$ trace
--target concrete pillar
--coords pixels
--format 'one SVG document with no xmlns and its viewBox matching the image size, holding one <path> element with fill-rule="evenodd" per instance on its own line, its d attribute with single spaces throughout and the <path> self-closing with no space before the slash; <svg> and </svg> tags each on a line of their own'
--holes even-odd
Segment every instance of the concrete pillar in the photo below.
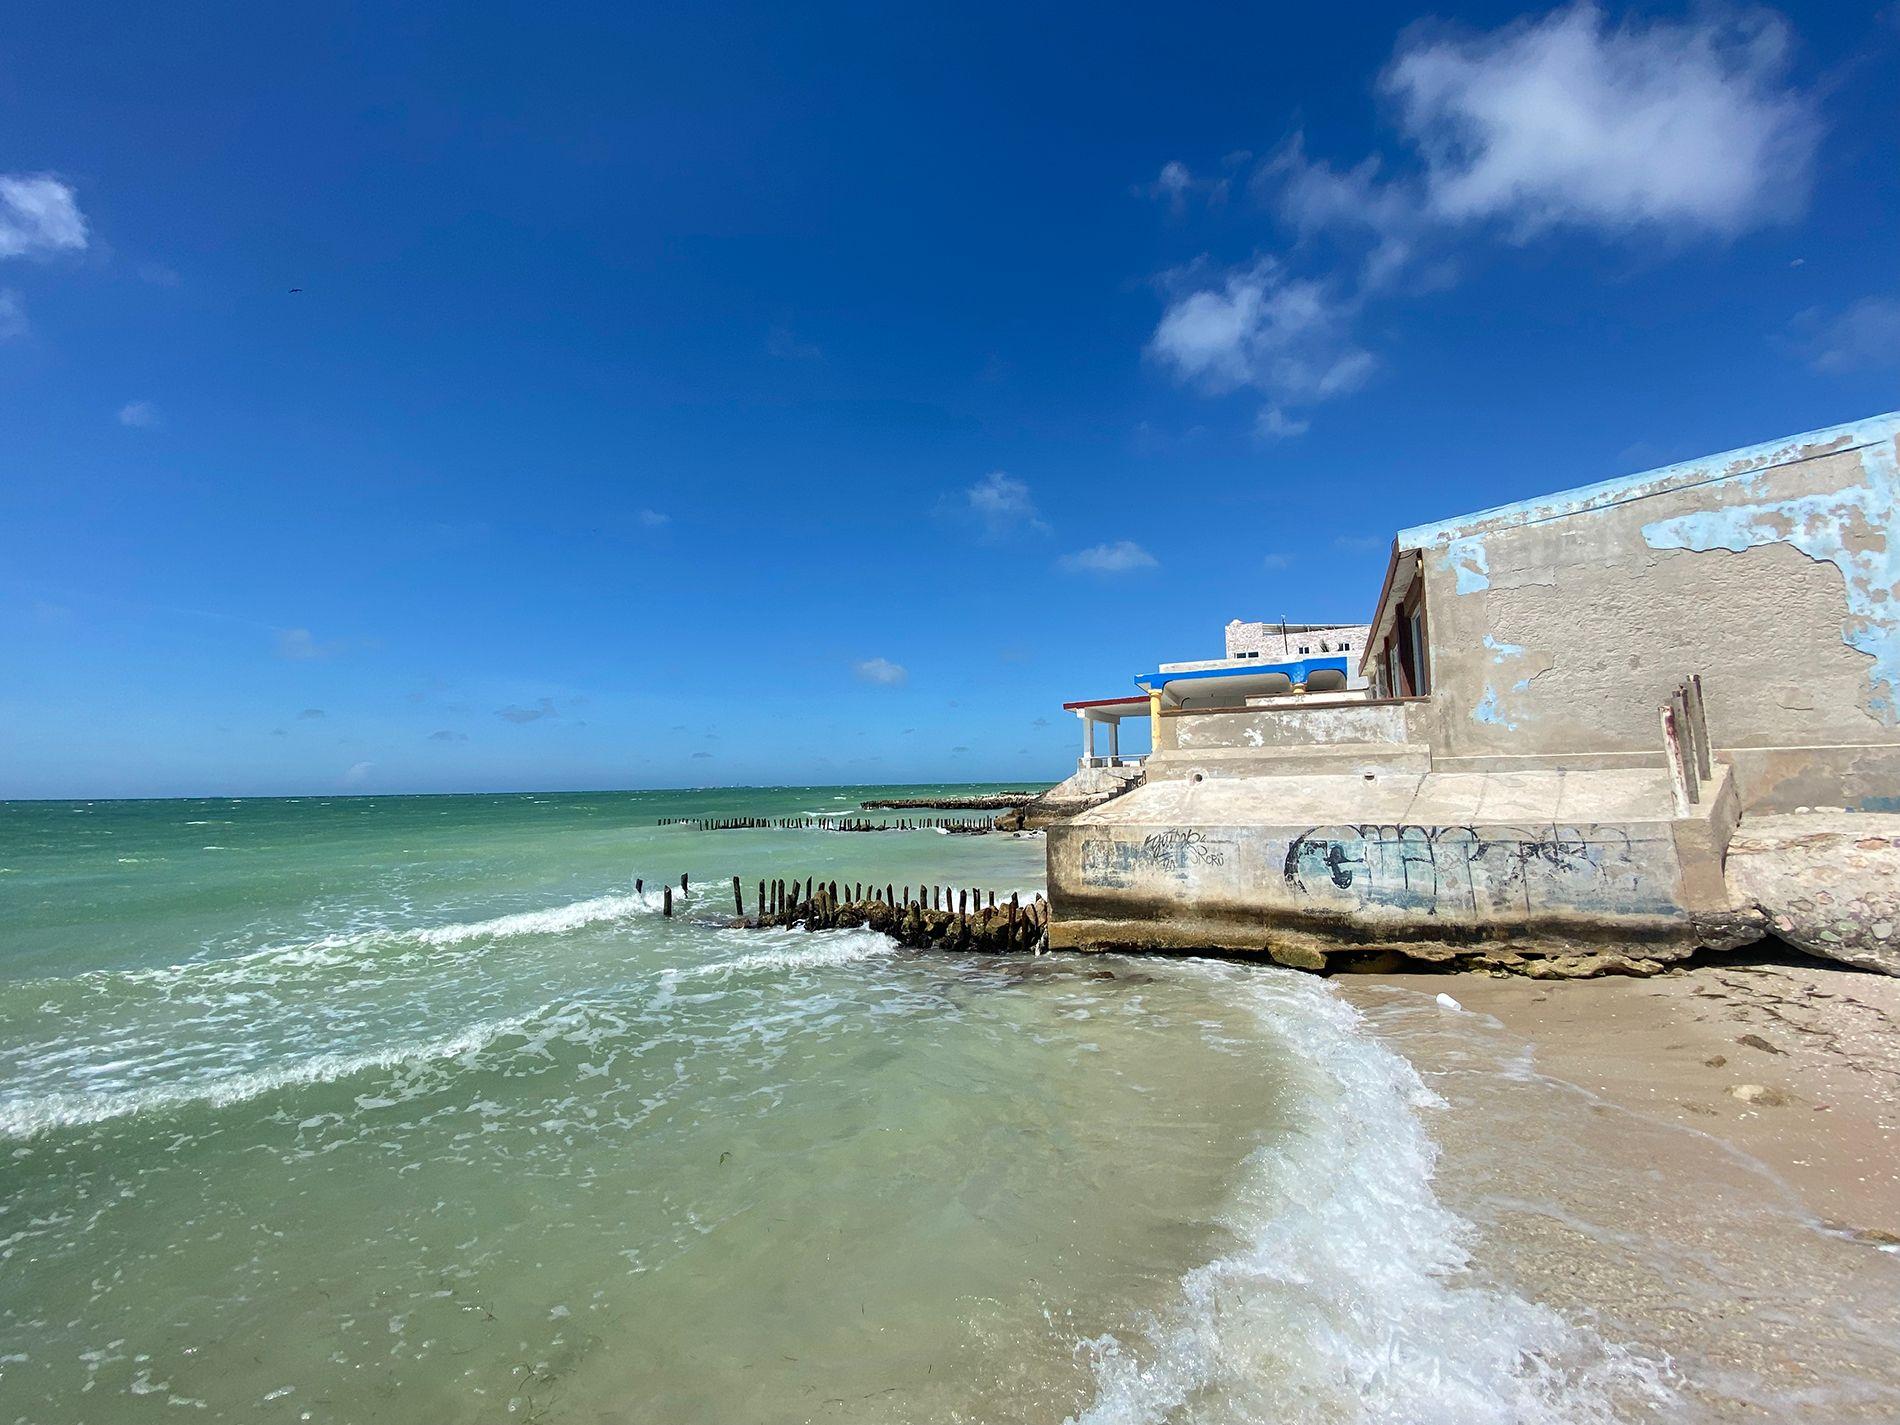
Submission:
<svg viewBox="0 0 1900 1425">
<path fill-rule="evenodd" d="M 1119 757 L 1118 737 L 1119 719 L 1108 722 L 1109 744 L 1108 752 L 1111 763 L 1115 762 Z"/>
<path fill-rule="evenodd" d="M 1086 712 L 1078 714 L 1083 724 L 1083 756 L 1085 760 L 1085 765 L 1092 762 L 1094 757 L 1094 734 L 1095 724 L 1094 720 Z"/>
<path fill-rule="evenodd" d="M 1161 730 L 1161 706 L 1162 696 L 1159 690 L 1150 691 L 1151 748 L 1157 751 L 1162 749 Z"/>
</svg>

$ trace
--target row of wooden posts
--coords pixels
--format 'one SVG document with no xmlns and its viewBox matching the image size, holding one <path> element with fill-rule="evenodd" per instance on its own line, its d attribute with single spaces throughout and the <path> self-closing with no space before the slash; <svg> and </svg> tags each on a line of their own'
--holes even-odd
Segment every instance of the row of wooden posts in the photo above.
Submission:
<svg viewBox="0 0 1900 1425">
<path fill-rule="evenodd" d="M 1016 891 L 999 905 L 996 891 L 965 887 L 922 886 L 871 885 L 794 879 L 759 880 L 753 914 L 748 918 L 741 879 L 734 875 L 731 885 L 736 923 L 749 928 L 800 926 L 808 930 L 866 927 L 888 934 L 907 947 L 994 951 L 1025 951 L 1042 948 L 1050 908 L 1041 894 L 1025 905 Z M 670 883 L 663 887 L 662 915 L 672 917 L 674 890 Z M 681 895 L 689 891 L 689 877 L 683 873 L 678 880 Z M 636 893 L 644 893 L 644 880 L 635 880 Z"/>
<path fill-rule="evenodd" d="M 661 826 L 684 826 L 703 831 L 747 829 L 811 829 L 827 831 L 860 832 L 934 830 L 969 833 L 993 830 L 993 819 L 955 818 L 902 819 L 895 821 L 845 817 L 721 818 L 661 817 L 654 824 Z"/>
</svg>

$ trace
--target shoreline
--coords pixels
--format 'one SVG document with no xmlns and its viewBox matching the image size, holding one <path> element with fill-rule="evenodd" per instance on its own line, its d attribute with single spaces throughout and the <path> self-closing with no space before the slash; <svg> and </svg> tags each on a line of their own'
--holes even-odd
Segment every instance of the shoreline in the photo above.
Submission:
<svg viewBox="0 0 1900 1425">
<path fill-rule="evenodd" d="M 1614 975 L 1572 980 L 1540 980 L 1511 975 L 1419 972 L 1335 979 L 1348 998 L 1363 1005 L 1361 990 L 1375 986 L 1452 996 L 1465 1011 L 1490 1016 L 1532 1045 L 1540 1070 L 1587 1089 L 1617 1106 L 1709 1134 L 1761 1161 L 1810 1202 L 1818 1216 L 1856 1230 L 1900 1236 L 1900 979 L 1790 953 L 1699 963 L 1640 978 Z"/>
<path fill-rule="evenodd" d="M 1473 1225 L 1475 1279 L 1503 1286 L 1589 1326 L 1665 1384 L 1674 1399 L 1634 1410 L 1637 1417 L 1734 1420 L 1887 1421 L 1900 1408 L 1900 1035 L 1900 980 L 1787 954 L 1707 963 L 1646 978 L 1613 977 L 1568 981 L 1437 973 L 1336 977 L 1337 990 L 1364 1015 L 1368 1030 L 1408 1060 L 1442 1103 L 1425 1113 L 1439 1156 L 1433 1176 L 1442 1201 Z"/>
</svg>

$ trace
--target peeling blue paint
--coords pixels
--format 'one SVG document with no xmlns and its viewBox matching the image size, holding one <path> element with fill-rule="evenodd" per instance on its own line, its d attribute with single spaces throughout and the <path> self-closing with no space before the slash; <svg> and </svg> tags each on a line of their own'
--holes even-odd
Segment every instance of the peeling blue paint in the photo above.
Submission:
<svg viewBox="0 0 1900 1425">
<path fill-rule="evenodd" d="M 1483 645 L 1493 652 L 1492 662 L 1496 665 L 1501 665 L 1506 658 L 1523 656 L 1526 651 L 1525 646 L 1504 643 L 1496 639 L 1491 634 L 1486 634 L 1483 639 Z"/>
<path fill-rule="evenodd" d="M 1893 445 L 1864 447 L 1859 458 L 1865 482 L 1850 489 L 1768 503 L 1704 510 L 1644 525 L 1643 537 L 1652 549 L 1703 552 L 1720 549 L 1734 552 L 1785 543 L 1813 560 L 1834 564 L 1842 574 L 1849 617 L 1843 621 L 1843 642 L 1870 657 L 1868 711 L 1887 725 L 1900 725 L 1900 608 L 1896 608 L 1896 587 L 1900 584 L 1900 487 Z"/>
<path fill-rule="evenodd" d="M 1517 729 L 1517 724 L 1507 719 L 1500 705 L 1496 689 L 1487 683 L 1482 698 L 1471 712 L 1472 720 L 1484 724 L 1503 727 L 1512 732 Z"/>
<path fill-rule="evenodd" d="M 1449 548 L 1448 557 L 1456 576 L 1456 593 L 1462 595 L 1489 590 L 1487 553 L 1481 539 L 1469 538 L 1455 541 Z"/>
<path fill-rule="evenodd" d="M 1891 445 L 1900 433 L 1900 413 L 1890 413 L 1492 508 L 1400 531 L 1395 541 L 1400 551 L 1452 544 L 1489 530 L 1533 524 L 1621 504 L 1650 495 L 1747 475 L 1815 456 Z"/>
</svg>

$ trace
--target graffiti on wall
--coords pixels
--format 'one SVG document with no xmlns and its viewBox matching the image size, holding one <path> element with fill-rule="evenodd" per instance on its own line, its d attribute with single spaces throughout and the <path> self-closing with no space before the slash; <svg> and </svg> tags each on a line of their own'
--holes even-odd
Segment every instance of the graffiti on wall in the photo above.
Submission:
<svg viewBox="0 0 1900 1425">
<path fill-rule="evenodd" d="M 1485 828 L 1398 824 L 1356 824 L 1310 828 L 1290 842 L 1283 867 L 1286 884 L 1301 895 L 1358 905 L 1381 905 L 1435 915 L 1476 915 L 1518 910 L 1583 909 L 1660 912 L 1670 909 L 1670 899 L 1653 885 L 1658 858 L 1621 827 L 1595 825 Z"/>
<path fill-rule="evenodd" d="M 1191 870 L 1198 867 L 1224 867 L 1235 849 L 1230 842 L 1214 840 L 1198 829 L 1174 827 L 1152 832 L 1139 842 L 1098 839 L 1085 840 L 1082 849 L 1082 875 L 1085 883 L 1116 888 L 1132 888 L 1144 873 L 1157 873 L 1186 883 Z"/>
</svg>

